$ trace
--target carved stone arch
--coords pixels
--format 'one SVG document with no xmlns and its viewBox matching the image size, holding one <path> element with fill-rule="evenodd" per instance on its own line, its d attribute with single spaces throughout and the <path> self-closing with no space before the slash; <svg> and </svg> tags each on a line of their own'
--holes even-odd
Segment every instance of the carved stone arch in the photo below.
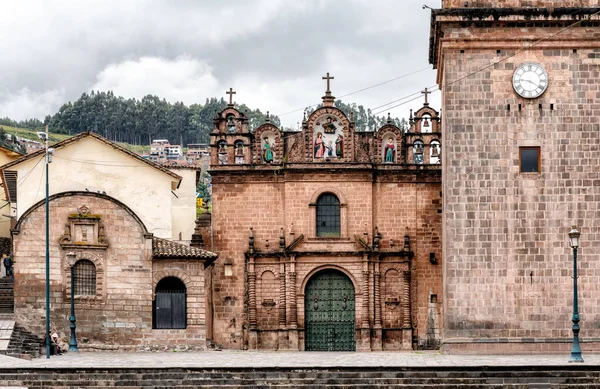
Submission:
<svg viewBox="0 0 600 389">
<path fill-rule="evenodd" d="M 105 251 L 85 250 L 69 250 L 64 253 L 63 270 L 65 295 L 70 296 L 71 292 L 71 269 L 75 264 L 81 260 L 87 260 L 93 263 L 95 267 L 96 277 L 96 292 L 95 296 L 77 296 L 77 300 L 101 300 L 105 298 L 106 285 L 105 268 Z"/>
<path fill-rule="evenodd" d="M 411 131 L 418 133 L 422 133 L 423 129 L 424 121 L 423 122 L 424 117 L 428 117 L 430 128 L 427 132 L 434 132 L 432 133 L 440 132 L 439 128 L 440 120 L 438 112 L 432 108 L 428 106 L 424 106 L 415 113 L 414 118 L 414 129 Z"/>
<path fill-rule="evenodd" d="M 313 195 L 311 196 L 309 205 L 316 205 L 317 200 L 322 194 L 326 193 L 330 193 L 334 194 L 338 198 L 340 202 L 340 206 L 344 207 L 348 204 L 346 198 L 343 193 L 339 189 L 327 186 L 323 186 L 313 192 Z"/>
<path fill-rule="evenodd" d="M 333 117 L 341 127 L 341 131 L 343 135 L 343 157 L 334 159 L 340 162 L 352 162 L 354 159 L 355 150 L 354 139 L 354 123 L 349 120 L 343 111 L 335 107 L 321 107 L 313 112 L 303 124 L 305 153 L 306 151 L 305 160 L 311 162 L 322 162 L 314 160 L 314 149 L 315 127 L 320 119 L 326 117 Z M 323 162 L 328 162 L 325 158 Z"/>
<path fill-rule="evenodd" d="M 256 129 L 254 141 L 254 164 L 263 164 L 263 155 L 264 137 L 267 136 L 270 140 L 270 142 L 275 144 L 275 147 L 272 149 L 274 156 L 272 164 L 281 164 L 284 157 L 284 153 L 283 138 L 280 129 L 271 123 L 264 123 Z"/>
<path fill-rule="evenodd" d="M 316 227 L 317 217 L 317 202 L 320 196 L 326 193 L 330 193 L 336 196 L 340 203 L 340 238 L 348 238 L 348 210 L 346 198 L 342 192 L 336 188 L 325 186 L 323 186 L 312 194 L 309 204 L 309 216 L 308 237 L 313 238 L 317 237 L 317 231 Z"/>
<path fill-rule="evenodd" d="M 264 273 L 268 271 L 272 272 L 275 276 L 276 278 L 279 277 L 279 273 L 277 269 L 276 268 L 271 266 L 266 266 L 268 267 L 261 268 L 256 272 L 257 278 L 258 279 L 260 279 Z"/>
<path fill-rule="evenodd" d="M 59 198 L 76 196 L 95 197 L 104 199 L 114 203 L 125 210 L 141 227 L 145 235 L 149 233 L 145 225 L 139 217 L 126 205 L 120 201 L 108 195 L 99 193 L 83 191 L 69 191 L 54 194 L 49 197 L 49 202 Z M 13 234 L 19 234 L 21 226 L 24 220 L 26 220 L 28 216 L 38 208 L 45 204 L 45 199 L 42 199 L 33 205 L 23 213 L 17 222 L 14 229 L 12 230 Z"/>
<path fill-rule="evenodd" d="M 190 276 L 186 273 L 178 269 L 165 269 L 155 273 L 153 276 L 153 294 L 154 294 L 157 286 L 160 281 L 161 280 L 167 277 L 174 277 L 180 279 L 184 284 L 186 288 L 188 295 L 190 290 L 192 290 L 192 284 Z"/>
<path fill-rule="evenodd" d="M 354 288 L 355 295 L 362 295 L 362 291 L 359 283 L 354 276 L 352 272 L 341 266 L 333 264 L 324 264 L 326 265 L 321 265 L 314 268 L 307 273 L 303 279 L 300 285 L 300 293 L 296 294 L 299 296 L 304 296 L 307 284 L 311 277 L 312 277 L 317 273 L 323 270 L 331 269 L 333 270 L 337 270 L 343 273 L 348 276 L 352 283 Z"/>
</svg>

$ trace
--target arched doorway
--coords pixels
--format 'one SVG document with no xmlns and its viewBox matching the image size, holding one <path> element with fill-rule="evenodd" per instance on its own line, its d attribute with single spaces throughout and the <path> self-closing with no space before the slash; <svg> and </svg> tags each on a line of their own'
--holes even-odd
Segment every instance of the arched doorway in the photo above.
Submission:
<svg viewBox="0 0 600 389">
<path fill-rule="evenodd" d="M 178 277 L 165 277 L 157 283 L 153 311 L 153 327 L 156 329 L 186 329 L 186 288 L 184 283 Z"/>
<path fill-rule="evenodd" d="M 356 347 L 355 334 L 355 296 L 353 283 L 345 274 L 338 270 L 329 269 L 317 272 L 308 282 L 305 291 L 305 351 L 354 351 Z"/>
</svg>

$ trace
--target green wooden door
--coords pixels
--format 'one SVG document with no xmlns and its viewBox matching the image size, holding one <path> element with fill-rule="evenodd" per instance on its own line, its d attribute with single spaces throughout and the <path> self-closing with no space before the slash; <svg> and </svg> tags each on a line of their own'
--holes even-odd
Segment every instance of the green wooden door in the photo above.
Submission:
<svg viewBox="0 0 600 389">
<path fill-rule="evenodd" d="M 323 270 L 314 275 L 308 282 L 305 293 L 305 351 L 354 351 L 356 347 L 355 336 L 355 301 L 354 288 L 350 279 L 340 271 L 334 270 Z"/>
</svg>

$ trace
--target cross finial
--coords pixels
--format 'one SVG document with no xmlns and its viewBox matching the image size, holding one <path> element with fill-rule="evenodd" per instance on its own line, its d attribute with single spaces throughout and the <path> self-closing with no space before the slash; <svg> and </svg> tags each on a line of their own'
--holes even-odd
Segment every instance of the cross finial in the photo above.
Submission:
<svg viewBox="0 0 600 389">
<path fill-rule="evenodd" d="M 326 94 L 330 94 L 331 93 L 330 88 L 330 80 L 334 79 L 334 77 L 329 75 L 329 72 L 327 72 L 326 76 L 323 76 L 322 79 L 325 80 L 326 80 L 327 86 Z"/>
<path fill-rule="evenodd" d="M 233 105 L 233 101 L 232 101 L 234 93 L 235 94 L 237 93 L 230 87 L 229 91 L 225 91 L 227 92 L 225 93 L 229 95 L 229 105 Z"/>
<path fill-rule="evenodd" d="M 428 106 L 429 105 L 428 100 L 428 94 L 430 94 L 433 92 L 428 91 L 428 88 L 425 88 L 425 90 L 421 92 L 421 93 L 425 95 L 425 101 L 424 105 Z"/>
</svg>

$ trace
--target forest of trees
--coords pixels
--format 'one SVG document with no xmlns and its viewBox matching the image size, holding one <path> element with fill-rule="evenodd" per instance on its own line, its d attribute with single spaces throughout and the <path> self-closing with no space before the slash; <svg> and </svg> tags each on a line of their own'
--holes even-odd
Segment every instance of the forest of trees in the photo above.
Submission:
<svg viewBox="0 0 600 389">
<path fill-rule="evenodd" d="M 133 98 L 127 99 L 114 95 L 113 91 L 103 92 L 92 91 L 81 96 L 78 100 L 64 104 L 55 114 L 47 116 L 43 122 L 37 119 L 30 119 L 18 122 L 8 118 L 0 119 L 0 125 L 26 128 L 39 131 L 48 123 L 50 132 L 74 135 L 78 133 L 90 130 L 114 141 L 138 145 L 147 145 L 154 139 L 167 139 L 174 144 L 205 143 L 209 142 L 209 134 L 212 129 L 215 112 L 220 112 L 228 105 L 224 99 L 211 98 L 206 100 L 204 104 L 194 104 L 187 106 L 181 102 L 171 103 L 152 95 L 148 95 L 139 100 Z M 355 104 L 346 104 L 338 100 L 334 105 L 348 114 L 353 110 L 357 131 L 375 130 L 386 123 L 386 117 L 372 115 L 371 110 Z M 252 130 L 264 122 L 265 116 L 259 109 L 251 109 L 245 104 L 235 106 L 241 111 L 245 111 L 249 118 L 249 125 Z M 405 119 L 394 118 L 392 122 L 405 130 L 408 126 Z M 278 126 L 280 122 L 278 117 L 271 116 L 271 121 Z M 307 113 L 314 111 L 318 107 L 307 109 Z M 300 122 L 302 113 L 296 113 Z"/>
</svg>

